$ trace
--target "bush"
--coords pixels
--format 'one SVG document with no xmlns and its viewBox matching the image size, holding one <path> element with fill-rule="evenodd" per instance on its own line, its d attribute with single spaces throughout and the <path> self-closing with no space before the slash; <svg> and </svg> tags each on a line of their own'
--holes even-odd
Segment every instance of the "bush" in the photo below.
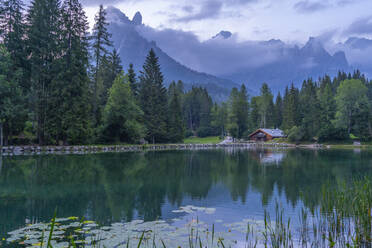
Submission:
<svg viewBox="0 0 372 248">
<path fill-rule="evenodd" d="M 332 125 L 325 126 L 321 128 L 318 135 L 319 137 L 319 142 L 332 141 L 339 141 L 348 140 L 349 138 L 346 130 L 342 128 L 336 128 L 331 124 Z"/>
<path fill-rule="evenodd" d="M 304 138 L 304 133 L 301 127 L 294 126 L 293 128 L 292 126 L 292 130 L 291 128 L 289 132 L 288 139 L 292 142 L 296 142 L 296 143 L 300 141 Z"/>
<path fill-rule="evenodd" d="M 194 134 L 192 130 L 188 129 L 187 129 L 185 133 L 185 136 L 186 138 L 194 136 Z"/>
<path fill-rule="evenodd" d="M 197 131 L 197 136 L 202 138 L 205 137 L 211 136 L 214 135 L 214 130 L 210 127 L 200 127 Z"/>
</svg>

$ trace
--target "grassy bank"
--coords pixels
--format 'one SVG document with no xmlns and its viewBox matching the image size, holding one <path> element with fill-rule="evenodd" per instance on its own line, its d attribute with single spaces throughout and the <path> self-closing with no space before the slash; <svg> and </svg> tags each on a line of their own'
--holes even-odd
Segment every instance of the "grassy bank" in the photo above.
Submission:
<svg viewBox="0 0 372 248">
<path fill-rule="evenodd" d="M 214 136 L 212 137 L 206 137 L 202 138 L 196 137 L 191 137 L 184 139 L 184 144 L 217 144 L 221 142 L 222 141 L 219 136 Z"/>
</svg>

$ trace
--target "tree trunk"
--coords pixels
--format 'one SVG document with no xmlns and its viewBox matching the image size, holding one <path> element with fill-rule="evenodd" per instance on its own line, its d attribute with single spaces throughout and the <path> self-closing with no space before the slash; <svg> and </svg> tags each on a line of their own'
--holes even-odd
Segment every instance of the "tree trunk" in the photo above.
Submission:
<svg viewBox="0 0 372 248">
<path fill-rule="evenodd" d="M 2 163 L 2 149 L 0 149 L 0 176 L 1 174 L 3 161 Z"/>
<path fill-rule="evenodd" d="M 3 146 L 3 123 L 0 122 L 0 148 L 4 147 Z M 2 150 L 1 148 L 0 152 L 0 154 Z"/>
</svg>

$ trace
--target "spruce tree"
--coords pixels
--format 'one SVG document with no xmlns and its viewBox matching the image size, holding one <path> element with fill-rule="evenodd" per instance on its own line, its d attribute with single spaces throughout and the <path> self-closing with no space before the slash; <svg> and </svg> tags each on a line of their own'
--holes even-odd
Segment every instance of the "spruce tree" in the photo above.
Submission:
<svg viewBox="0 0 372 248">
<path fill-rule="evenodd" d="M 247 134 L 249 121 L 249 108 L 248 97 L 245 85 L 242 85 L 240 91 L 235 88 L 232 89 L 230 96 L 229 103 L 229 107 L 230 111 L 228 129 L 231 135 L 236 138 L 243 138 Z"/>
<path fill-rule="evenodd" d="M 261 88 L 261 93 L 258 99 L 258 104 L 259 112 L 261 117 L 260 120 L 260 124 L 261 128 L 267 128 L 271 126 L 272 122 L 274 108 L 273 107 L 273 96 L 269 87 L 266 83 L 264 83 Z"/>
<path fill-rule="evenodd" d="M 1 136 L 0 144 L 9 145 L 8 141 L 13 135 L 17 134 L 23 130 L 24 122 L 24 117 L 26 113 L 26 110 L 23 105 L 24 97 L 22 94 L 22 89 L 18 83 L 20 82 L 12 75 L 11 71 L 13 67 L 12 60 L 10 55 L 3 44 L 0 44 L 0 130 Z"/>
<path fill-rule="evenodd" d="M 283 101 L 280 92 L 279 92 L 276 99 L 275 106 L 275 114 L 274 127 L 276 128 L 280 128 L 282 126 L 283 112 Z"/>
<path fill-rule="evenodd" d="M 62 21 L 63 31 L 61 37 L 61 47 L 63 55 L 59 62 L 59 69 L 58 78 L 52 81 L 52 90 L 49 98 L 48 107 L 50 114 L 47 127 L 49 128 L 48 133 L 52 136 L 55 143 L 72 144 L 79 144 L 86 143 L 90 133 L 89 113 L 90 109 L 88 87 L 89 89 L 89 79 L 87 70 L 88 66 L 88 25 L 87 18 L 81 4 L 76 0 L 66 0 L 62 7 Z"/>
<path fill-rule="evenodd" d="M 102 136 L 104 141 L 115 142 L 137 143 L 145 136 L 145 128 L 142 122 L 141 123 L 143 113 L 137 103 L 131 91 L 128 76 L 121 72 L 114 81 L 113 85 L 109 90 L 109 97 L 103 113 L 103 124 Z"/>
<path fill-rule="evenodd" d="M 138 88 L 137 77 L 133 67 L 133 65 L 131 62 L 129 65 L 128 73 L 128 77 L 131 89 L 134 96 L 137 97 L 138 95 Z"/>
<path fill-rule="evenodd" d="M 182 142 L 184 137 L 184 125 L 182 114 L 181 100 L 180 97 L 179 92 L 175 90 L 174 90 L 169 93 L 169 107 L 168 116 L 169 114 L 168 121 L 168 127 L 169 141 L 175 143 Z"/>
<path fill-rule="evenodd" d="M 49 97 L 52 89 L 51 88 L 53 80 L 56 80 L 59 70 L 59 61 L 62 56 L 60 40 L 62 32 L 61 27 L 61 17 L 60 4 L 59 0 L 34 0 L 31 4 L 27 17 L 27 41 L 31 67 L 31 73 L 30 75 L 32 91 L 33 107 L 36 117 L 37 125 L 37 136 L 39 144 L 45 144 L 50 137 L 46 132 L 46 125 L 50 116 L 50 108 L 48 108 Z"/>
<path fill-rule="evenodd" d="M 289 130 L 293 127 L 295 126 L 299 127 L 300 123 L 301 123 L 299 95 L 299 90 L 292 84 L 290 88 L 291 89 L 286 88 L 283 105 L 283 127 L 285 130 Z"/>
<path fill-rule="evenodd" d="M 313 82 L 311 78 L 304 82 L 300 94 L 301 118 L 301 127 L 304 133 L 304 139 L 310 140 L 316 136 L 319 130 L 320 126 L 320 106 L 317 95 L 317 91 L 316 86 Z"/>
<path fill-rule="evenodd" d="M 108 24 L 106 20 L 106 12 L 103 6 L 104 5 L 100 5 L 99 10 L 95 17 L 95 23 L 93 29 L 91 38 L 93 42 L 92 43 L 94 64 L 93 71 L 93 97 L 92 101 L 93 107 L 93 117 L 96 125 L 98 125 L 100 121 L 100 117 L 101 111 L 99 107 L 100 100 L 99 94 L 100 90 L 104 89 L 103 82 L 99 80 L 99 75 L 101 68 L 102 62 L 102 58 L 107 58 L 109 53 L 108 49 L 112 46 L 111 37 L 107 29 Z"/>
<path fill-rule="evenodd" d="M 98 97 L 99 102 L 98 111 L 101 112 L 106 104 L 108 97 L 109 90 L 112 86 L 114 81 L 119 74 L 123 71 L 123 68 L 121 64 L 121 60 L 115 48 L 112 53 L 107 55 L 104 55 L 101 60 L 101 63 L 98 74 Z M 98 116 L 101 116 L 100 112 Z"/>
<path fill-rule="evenodd" d="M 168 138 L 167 135 L 167 120 L 168 116 L 167 111 L 167 95 L 165 87 L 163 85 L 163 77 L 158 60 L 155 53 L 153 49 L 151 49 L 147 57 L 140 76 L 140 88 L 139 97 L 141 106 L 144 113 L 144 122 L 147 129 L 147 133 L 146 138 L 149 142 L 154 143 L 166 142 Z"/>
<path fill-rule="evenodd" d="M 1 31 L 0 36 L 9 54 L 12 61 L 12 67 L 10 71 L 18 74 L 17 76 L 19 80 L 20 85 L 23 89 L 25 94 L 30 87 L 29 83 L 28 74 L 29 69 L 27 61 L 25 38 L 25 25 L 23 13 L 23 2 L 20 0 L 5 0 L 0 3 L 0 29 Z"/>
</svg>

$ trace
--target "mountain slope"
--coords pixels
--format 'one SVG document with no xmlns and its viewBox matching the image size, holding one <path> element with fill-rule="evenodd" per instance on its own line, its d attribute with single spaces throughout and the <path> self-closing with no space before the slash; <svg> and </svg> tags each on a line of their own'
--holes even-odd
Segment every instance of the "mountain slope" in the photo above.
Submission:
<svg viewBox="0 0 372 248">
<path fill-rule="evenodd" d="M 312 77 L 315 79 L 326 74 L 333 76 L 340 70 L 350 71 L 350 67 L 347 60 L 344 52 L 340 51 L 336 52 L 333 56 L 326 51 L 321 43 L 314 38 L 310 38 L 308 42 L 301 49 L 297 46 L 293 47 L 285 47 L 283 42 L 282 51 L 277 53 L 280 54 L 276 60 L 258 67 L 252 68 L 246 68 L 240 69 L 232 73 L 219 75 L 234 81 L 239 81 L 248 82 L 247 84 L 251 89 L 255 89 L 264 82 L 268 83 L 274 92 L 282 91 L 289 84 L 293 83 L 297 86 L 301 86 L 303 80 Z M 266 43 L 260 43 L 264 45 L 268 44 L 272 45 L 273 41 L 269 41 Z M 275 41 L 276 45 L 281 44 L 279 41 Z"/>
<path fill-rule="evenodd" d="M 132 21 L 123 13 L 120 10 L 113 7 L 107 7 L 107 19 L 110 24 L 108 30 L 112 35 L 114 46 L 118 51 L 125 69 L 127 69 L 129 64 L 133 63 L 135 69 L 138 73 L 142 69 L 145 59 L 150 49 L 153 49 L 158 57 L 165 80 L 165 84 L 169 84 L 173 80 L 182 80 L 188 90 L 192 85 L 196 85 L 206 87 L 213 97 L 217 101 L 226 99 L 232 87 L 237 87 L 239 86 L 230 80 L 220 78 L 204 73 L 202 73 L 192 70 L 178 62 L 169 56 L 152 41 L 150 42 L 140 35 L 136 30 L 136 26 L 142 25 L 142 16 L 138 11 Z"/>
</svg>

